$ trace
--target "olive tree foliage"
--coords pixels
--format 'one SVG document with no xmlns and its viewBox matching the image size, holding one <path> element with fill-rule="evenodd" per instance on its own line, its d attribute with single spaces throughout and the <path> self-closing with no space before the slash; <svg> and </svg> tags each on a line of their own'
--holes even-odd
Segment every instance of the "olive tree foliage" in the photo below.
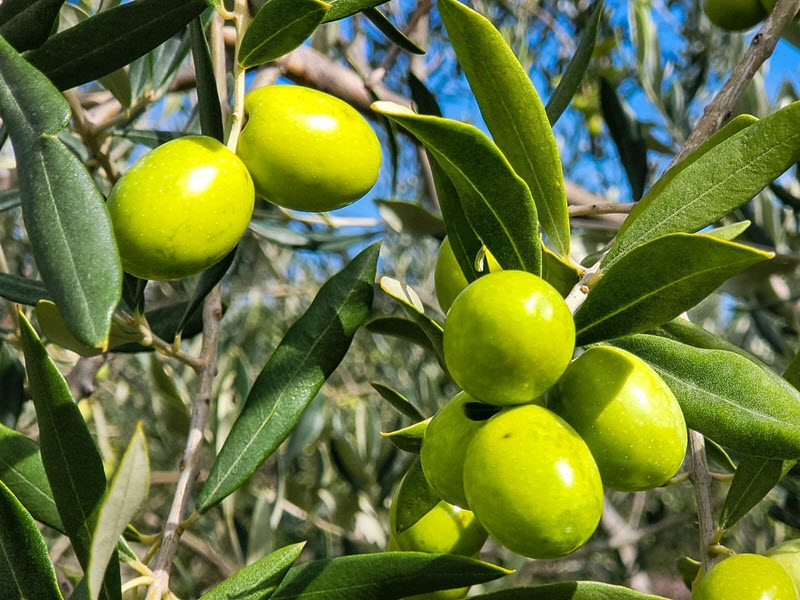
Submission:
<svg viewBox="0 0 800 600">
<path fill-rule="evenodd" d="M 477 597 L 530 598 L 681 598 L 701 567 L 718 561 L 720 545 L 757 553 L 798 530 L 800 431 L 797 292 L 800 105 L 790 77 L 767 95 L 762 69 L 777 44 L 797 43 L 796 0 L 782 0 L 752 47 L 746 35 L 720 33 L 705 20 L 699 1 L 475 1 L 472 11 L 452 1 L 283 0 L 265 2 L 4 0 L 0 5 L 0 298 L 0 547 L 0 596 L 11 598 L 310 598 L 387 599 L 470 585 Z M 485 246 L 504 266 L 540 274 L 561 291 L 574 312 L 579 344 L 611 343 L 651 363 L 676 394 L 692 432 L 690 456 L 670 486 L 645 494 L 608 493 L 601 527 L 587 546 L 558 561 L 528 561 L 490 543 L 480 559 L 387 551 L 390 493 L 414 459 L 424 422 L 456 391 L 441 358 L 441 314 L 436 307 L 431 274 L 436 247 L 447 233 L 466 279 L 482 277 L 473 260 Z M 233 253 L 198 277 L 174 282 L 146 282 L 122 273 L 102 202 L 127 165 L 152 147 L 193 132 L 228 141 L 242 124 L 234 118 L 244 87 L 272 84 L 280 78 L 335 94 L 362 111 L 382 134 L 386 167 L 370 207 L 331 216 L 288 212 L 259 200 L 248 232 Z"/>
</svg>

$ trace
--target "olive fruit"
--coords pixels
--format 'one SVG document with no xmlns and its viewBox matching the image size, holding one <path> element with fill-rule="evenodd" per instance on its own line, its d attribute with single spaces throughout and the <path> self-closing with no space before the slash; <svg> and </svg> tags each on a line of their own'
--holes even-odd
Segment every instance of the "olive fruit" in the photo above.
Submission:
<svg viewBox="0 0 800 600">
<path fill-rule="evenodd" d="M 683 413 L 671 390 L 656 372 L 645 362 L 629 352 L 609 346 L 596 346 L 588 350 L 571 364 L 549 395 L 548 407 L 567 421 L 582 437 L 592 452 L 606 487 L 621 491 L 638 491 L 652 489 L 665 483 L 678 471 L 686 453 L 687 431 Z"/>
<path fill-rule="evenodd" d="M 489 419 L 474 435 L 468 447 L 464 463 L 464 487 L 471 510 L 493 538 L 512 551 L 533 558 L 557 558 L 571 553 L 587 541 L 598 525 L 603 507 L 603 490 L 600 475 L 589 449 L 572 427 L 557 415 L 541 406 L 531 404 L 506 409 Z"/>
<path fill-rule="evenodd" d="M 467 287 L 468 282 L 461 269 L 454 254 L 449 238 L 446 237 L 441 245 L 437 258 L 434 275 L 436 297 L 442 311 L 447 313 L 452 303 L 461 291 Z M 485 259 L 485 266 L 489 272 L 495 272 L 503 270 L 488 250 Z"/>
<path fill-rule="evenodd" d="M 202 136 L 186 136 L 167 142 L 143 156 L 121 177 L 112 190 L 107 203 L 124 271 L 144 279 L 178 279 L 193 275 L 216 263 L 235 247 L 247 228 L 254 205 L 253 182 L 243 162 L 233 153 L 213 138 Z"/>
<path fill-rule="evenodd" d="M 444 354 L 447 367 L 455 382 L 472 397 L 489 404 L 500 405 L 523 404 L 535 400 L 556 382 L 569 364 L 574 349 L 575 337 L 574 323 L 569 309 L 558 291 L 540 277 L 523 271 L 505 270 L 483 276 L 463 290 L 454 301 L 447 315 L 444 328 Z"/>
<path fill-rule="evenodd" d="M 755 26 L 768 15 L 760 0 L 706 0 L 705 7 L 705 12 L 711 22 L 718 27 L 728 31 L 741 31 L 749 29 Z"/>
<path fill-rule="evenodd" d="M 354 108 L 334 96 L 300 86 L 286 85 L 272 85 L 249 92 L 245 97 L 244 104 L 248 120 L 239 139 L 237 152 L 251 173 L 258 194 L 273 203 L 286 208 L 314 212 L 330 211 L 350 204 L 368 192 L 376 182 L 381 164 L 381 146 L 372 128 Z"/>
<path fill-rule="evenodd" d="M 798 594 L 795 584 L 785 569 L 773 559 L 755 554 L 739 554 L 724 560 L 713 567 L 693 586 L 692 600 L 798 600 Z"/>
</svg>

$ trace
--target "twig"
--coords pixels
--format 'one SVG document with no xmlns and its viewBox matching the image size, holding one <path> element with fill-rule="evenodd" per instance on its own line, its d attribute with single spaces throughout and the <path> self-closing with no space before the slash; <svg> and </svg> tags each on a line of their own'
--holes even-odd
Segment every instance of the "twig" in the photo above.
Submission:
<svg viewBox="0 0 800 600">
<path fill-rule="evenodd" d="M 711 547 L 716 541 L 716 528 L 713 513 L 711 494 L 712 477 L 708 467 L 705 449 L 705 441 L 703 435 L 690 429 L 689 434 L 689 441 L 692 470 L 690 476 L 693 486 L 697 505 L 698 521 L 700 536 L 700 557 L 704 570 L 707 571 L 717 563 L 721 557 L 711 551 Z"/>
<path fill-rule="evenodd" d="M 96 356 L 80 358 L 66 377 L 70 390 L 76 402 L 88 397 L 92 395 L 95 391 L 95 379 L 99 370 L 105 362 L 106 358 L 104 354 Z"/>
<path fill-rule="evenodd" d="M 779 0 L 774 9 L 753 38 L 750 46 L 742 59 L 714 99 L 705 109 L 703 116 L 679 152 L 671 162 L 670 167 L 676 164 L 716 132 L 729 117 L 731 112 L 756 73 L 773 52 L 782 34 L 794 17 L 800 10 L 800 0 Z"/>
<path fill-rule="evenodd" d="M 570 217 L 587 216 L 613 214 L 625 214 L 630 212 L 638 204 L 634 202 L 626 203 L 606 202 L 604 203 L 597 203 L 588 205 L 568 206 L 568 212 Z"/>
<path fill-rule="evenodd" d="M 103 168 L 107 177 L 113 185 L 120 177 L 119 170 L 110 158 L 107 152 L 102 149 L 102 142 L 95 129 L 93 124 L 89 122 L 84 111 L 76 90 L 68 90 L 63 93 L 68 102 L 71 110 L 75 129 L 83 140 L 95 159 Z"/>
</svg>

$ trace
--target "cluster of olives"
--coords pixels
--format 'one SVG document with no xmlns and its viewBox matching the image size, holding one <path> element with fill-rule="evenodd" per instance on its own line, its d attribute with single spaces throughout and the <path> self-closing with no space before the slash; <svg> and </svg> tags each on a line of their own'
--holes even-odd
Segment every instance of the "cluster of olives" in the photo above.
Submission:
<svg viewBox="0 0 800 600">
<path fill-rule="evenodd" d="M 753 27 L 765 19 L 775 7 L 777 0 L 706 0 L 705 12 L 711 22 L 717 26 L 728 31 L 743 31 Z M 800 18 L 800 12 L 797 17 Z"/>
<path fill-rule="evenodd" d="M 350 204 L 368 192 L 376 182 L 381 163 L 381 147 L 375 133 L 363 117 L 345 102 L 322 92 L 297 86 L 279 85 L 256 89 L 245 96 L 245 108 L 248 118 L 235 153 L 208 136 L 184 136 L 157 147 L 139 160 L 121 177 L 112 190 L 107 203 L 124 270 L 145 279 L 176 279 L 191 276 L 213 265 L 233 249 L 246 230 L 253 210 L 256 192 L 265 199 L 284 208 L 316 212 L 332 210 Z"/>
<path fill-rule="evenodd" d="M 437 296 L 446 315 L 444 330 L 444 355 L 449 372 L 462 390 L 432 418 L 425 432 L 419 459 L 428 484 L 445 503 L 469 511 L 494 539 L 515 553 L 534 558 L 557 558 L 571 553 L 587 541 L 597 527 L 603 508 L 603 486 L 616 490 L 635 491 L 651 489 L 666 483 L 679 469 L 686 451 L 687 432 L 683 414 L 672 392 L 655 371 L 635 355 L 609 346 L 593 346 L 574 361 L 575 333 L 572 316 L 562 296 L 543 279 L 527 272 L 503 270 L 491 259 L 490 272 L 469 285 L 458 266 L 447 239 L 440 250 L 435 276 Z"/>
</svg>

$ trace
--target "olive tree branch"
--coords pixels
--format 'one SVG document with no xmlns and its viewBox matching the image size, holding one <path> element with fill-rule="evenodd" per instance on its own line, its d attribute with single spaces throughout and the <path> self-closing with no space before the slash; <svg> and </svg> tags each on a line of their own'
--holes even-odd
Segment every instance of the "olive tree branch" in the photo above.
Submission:
<svg viewBox="0 0 800 600">
<path fill-rule="evenodd" d="M 699 146 L 719 129 L 730 116 L 733 109 L 752 79 L 763 64 L 772 54 L 782 34 L 794 17 L 800 10 L 800 0 L 779 0 L 774 9 L 753 38 L 750 46 L 742 59 L 713 100 L 706 108 L 702 117 L 681 149 L 672 161 L 670 167 L 676 164 Z"/>
<path fill-rule="evenodd" d="M 85 113 L 77 92 L 74 90 L 68 90 L 63 93 L 69 104 L 73 118 L 73 124 L 75 129 L 91 152 L 93 157 L 102 167 L 111 183 L 114 184 L 120 177 L 120 172 L 108 154 L 103 148 L 102 140 L 94 126 L 88 119 Z"/>
<path fill-rule="evenodd" d="M 201 357 L 202 365 L 198 371 L 198 385 L 194 400 L 189 432 L 179 468 L 178 484 L 167 519 L 162 530 L 160 546 L 154 558 L 153 580 L 145 600 L 159 600 L 169 593 L 169 572 L 178 548 L 178 543 L 185 526 L 196 521 L 196 513 L 184 520 L 192 485 L 197 475 L 197 462 L 210 409 L 213 382 L 217 372 L 217 356 L 219 333 L 219 324 L 222 317 L 221 288 L 218 283 L 205 298 L 203 312 L 203 331 Z M 235 151 L 243 117 L 243 100 L 245 88 L 245 70 L 235 61 L 234 109 L 231 116 L 232 124 L 227 148 Z M 236 0 L 233 13 L 237 36 L 236 43 L 236 60 L 241 41 L 250 22 L 248 0 Z M 219 44 L 212 44 L 212 54 L 216 73 L 220 64 L 225 62 L 224 45 L 219 53 Z M 224 104 L 226 99 L 222 96 L 220 100 Z"/>
<path fill-rule="evenodd" d="M 713 507 L 711 497 L 712 476 L 709 470 L 705 450 L 705 441 L 702 434 L 693 430 L 689 430 L 689 449 L 692 466 L 692 470 L 689 476 L 692 483 L 696 499 L 700 540 L 700 557 L 703 568 L 706 572 L 722 559 L 721 555 L 712 552 L 712 546 L 715 542 L 717 533 L 713 513 Z"/>
</svg>

